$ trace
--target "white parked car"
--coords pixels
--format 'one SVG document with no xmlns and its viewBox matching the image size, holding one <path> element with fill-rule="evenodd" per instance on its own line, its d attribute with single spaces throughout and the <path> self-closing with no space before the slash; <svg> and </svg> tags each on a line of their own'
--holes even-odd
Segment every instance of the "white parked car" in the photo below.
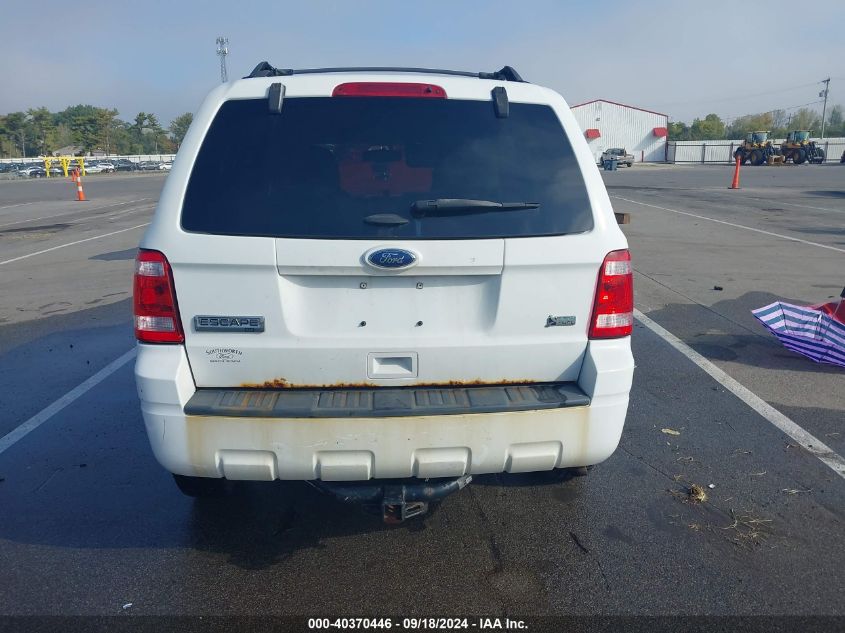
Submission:
<svg viewBox="0 0 845 633">
<path fill-rule="evenodd" d="M 86 175 L 87 174 L 110 173 L 115 171 L 115 167 L 113 164 L 105 162 L 98 162 L 85 166 Z"/>
<path fill-rule="evenodd" d="M 172 168 L 172 162 L 163 162 L 165 163 L 161 163 L 158 167 L 158 170 L 170 171 Z"/>
<path fill-rule="evenodd" d="M 373 505 L 391 522 L 423 512 L 428 501 L 463 487 L 475 474 L 589 467 L 608 458 L 617 447 L 625 420 L 634 367 L 630 340 L 633 318 L 632 268 L 626 242 L 589 149 L 564 99 L 552 90 L 522 81 L 513 69 L 481 74 L 386 70 L 279 71 L 263 63 L 247 78 L 224 84 L 210 92 L 183 142 L 136 261 L 134 307 L 138 352 L 135 374 L 149 441 L 159 462 L 174 474 L 181 491 L 193 496 L 220 493 L 228 480 L 310 480 L 346 499 Z"/>
<path fill-rule="evenodd" d="M 42 175 L 43 171 L 46 176 L 46 172 L 43 164 L 39 163 L 31 163 L 18 169 L 16 173 L 19 176 L 33 177 Z"/>
</svg>

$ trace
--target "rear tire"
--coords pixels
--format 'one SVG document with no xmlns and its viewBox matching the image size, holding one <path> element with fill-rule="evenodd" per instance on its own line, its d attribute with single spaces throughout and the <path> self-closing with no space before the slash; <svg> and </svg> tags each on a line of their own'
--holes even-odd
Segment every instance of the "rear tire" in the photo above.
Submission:
<svg viewBox="0 0 845 633">
<path fill-rule="evenodd" d="M 751 152 L 750 157 L 750 161 L 752 165 L 757 166 L 761 165 L 765 160 L 763 152 L 755 149 Z"/>
<path fill-rule="evenodd" d="M 176 484 L 179 489 L 184 495 L 194 498 L 212 498 L 224 496 L 227 490 L 227 480 L 222 478 L 211 478 L 187 476 L 174 474 L 173 477 Z"/>
<path fill-rule="evenodd" d="M 820 148 L 817 148 L 814 156 L 813 163 L 820 164 L 824 163 L 826 156 L 824 150 Z"/>
</svg>

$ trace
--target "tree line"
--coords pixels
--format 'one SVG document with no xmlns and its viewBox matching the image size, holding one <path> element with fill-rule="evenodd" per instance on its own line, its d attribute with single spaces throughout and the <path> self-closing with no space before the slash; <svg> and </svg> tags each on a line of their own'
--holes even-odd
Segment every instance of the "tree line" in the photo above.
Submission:
<svg viewBox="0 0 845 633">
<path fill-rule="evenodd" d="M 808 108 L 801 108 L 791 113 L 784 110 L 777 110 L 756 114 L 751 114 L 736 118 L 727 123 L 716 114 L 709 114 L 702 119 L 697 118 L 689 125 L 683 122 L 669 122 L 668 140 L 702 140 L 743 139 L 750 131 L 769 130 L 772 138 L 784 138 L 787 132 L 793 130 L 811 130 L 814 136 L 820 136 L 822 124 L 820 114 Z M 842 105 L 833 105 L 826 115 L 825 137 L 845 137 L 845 122 Z"/>
<path fill-rule="evenodd" d="M 23 111 L 0 115 L 0 157 L 33 157 L 49 155 L 59 149 L 72 146 L 79 148 L 77 154 L 86 154 L 95 150 L 101 150 L 109 154 L 142 154 L 175 153 L 182 141 L 194 116 L 190 113 L 184 113 L 174 118 L 165 130 L 154 113 L 139 112 L 132 121 L 120 120 L 118 110 L 82 104 L 69 107 L 60 112 L 51 112 L 45 107 L 33 108 Z"/>
<path fill-rule="evenodd" d="M 76 105 L 59 112 L 51 112 L 45 107 L 33 108 L 0 116 L 0 157 L 32 157 L 50 154 L 63 147 L 76 146 L 83 155 L 98 149 L 110 154 L 145 154 L 174 153 L 179 147 L 192 120 L 192 113 L 185 113 L 174 118 L 165 130 L 154 113 L 139 112 L 132 121 L 120 120 L 118 110 L 87 105 Z M 742 139 L 749 131 L 770 130 L 773 138 L 783 138 L 789 130 L 812 130 L 816 137 L 821 134 L 821 119 L 820 114 L 806 107 L 791 113 L 781 110 L 747 115 L 725 122 L 716 114 L 709 114 L 702 119 L 697 118 L 690 124 L 682 122 L 669 122 L 668 140 L 703 140 Z M 842 106 L 834 105 L 829 109 L 825 130 L 825 137 L 845 137 L 845 119 Z"/>
</svg>

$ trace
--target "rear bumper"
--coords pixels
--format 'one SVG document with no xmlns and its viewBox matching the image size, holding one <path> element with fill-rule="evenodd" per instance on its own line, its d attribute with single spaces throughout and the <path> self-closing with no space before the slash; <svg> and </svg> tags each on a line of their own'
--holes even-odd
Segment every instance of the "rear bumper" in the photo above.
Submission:
<svg viewBox="0 0 845 633">
<path fill-rule="evenodd" d="M 634 366 L 629 338 L 589 343 L 578 385 L 592 400 L 587 406 L 492 413 L 462 413 L 446 415 L 407 415 L 400 417 L 291 417 L 279 418 L 185 415 L 184 408 L 196 391 L 185 352 L 181 346 L 139 345 L 135 372 L 143 416 L 153 452 L 160 463 L 171 472 L 190 476 L 221 477 L 236 480 L 291 480 L 357 481 L 375 478 L 430 478 L 501 472 L 525 472 L 597 464 L 611 455 L 618 445 L 626 414 Z"/>
</svg>

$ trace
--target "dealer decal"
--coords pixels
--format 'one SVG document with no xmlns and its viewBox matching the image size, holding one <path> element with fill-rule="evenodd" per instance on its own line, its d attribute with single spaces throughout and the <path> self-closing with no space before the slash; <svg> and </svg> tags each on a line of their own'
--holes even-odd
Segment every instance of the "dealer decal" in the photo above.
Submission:
<svg viewBox="0 0 845 633">
<path fill-rule="evenodd" d="M 243 353 L 241 350 L 234 348 L 212 348 L 204 350 L 210 363 L 240 363 Z"/>
</svg>

